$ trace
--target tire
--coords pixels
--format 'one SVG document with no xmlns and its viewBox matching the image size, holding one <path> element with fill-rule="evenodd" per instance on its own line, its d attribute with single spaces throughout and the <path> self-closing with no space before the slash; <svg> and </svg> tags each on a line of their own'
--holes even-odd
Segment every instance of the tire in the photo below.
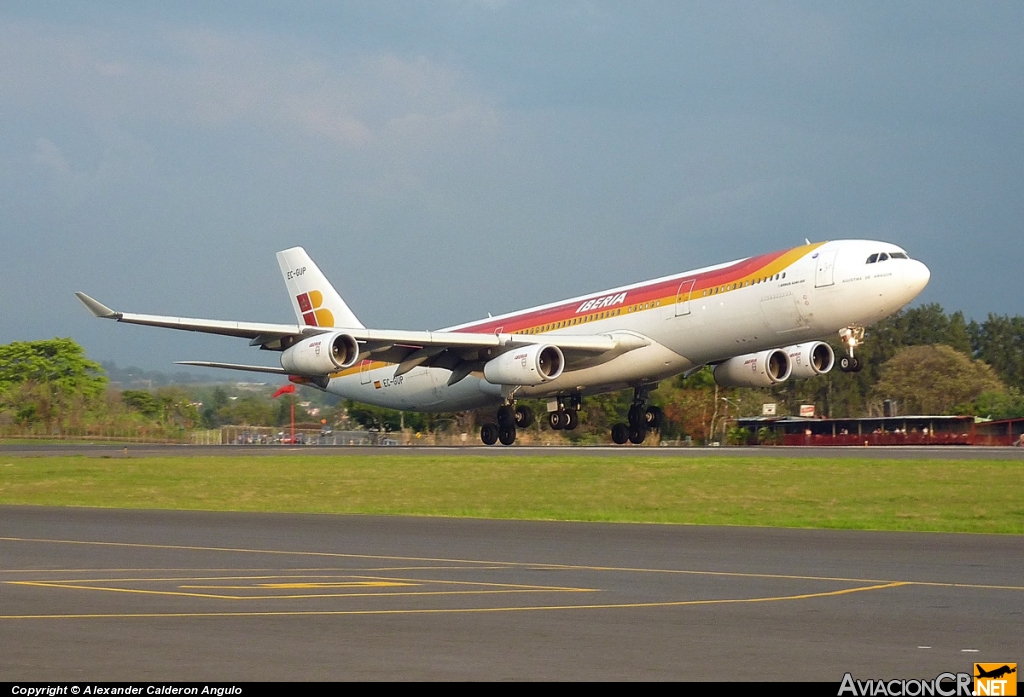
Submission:
<svg viewBox="0 0 1024 697">
<path fill-rule="evenodd" d="M 624 445 L 629 439 L 630 429 L 625 423 L 616 423 L 611 430 L 611 437 L 613 442 L 618 445 Z"/>
<path fill-rule="evenodd" d="M 851 372 L 858 373 L 863 369 L 863 363 L 860 358 L 855 357 L 851 359 L 852 361 Z"/>
<path fill-rule="evenodd" d="M 639 445 L 645 440 L 646 434 L 646 430 L 643 426 L 635 427 L 629 427 L 629 441 L 634 444 Z"/>
<path fill-rule="evenodd" d="M 502 405 L 497 411 L 497 420 L 499 427 L 505 425 L 514 425 L 516 420 L 516 414 L 512 407 L 507 405 Z"/>
<path fill-rule="evenodd" d="M 489 446 L 495 444 L 498 439 L 498 427 L 494 424 L 484 424 L 481 428 L 481 439 L 484 444 Z"/>
<path fill-rule="evenodd" d="M 651 406 L 646 411 L 645 415 L 647 429 L 656 430 L 660 429 L 664 421 L 664 413 L 658 406 Z"/>
<path fill-rule="evenodd" d="M 566 425 L 565 423 L 564 429 L 569 431 L 573 430 L 578 426 L 579 422 L 579 417 L 577 411 L 568 411 L 564 412 Z"/>
<path fill-rule="evenodd" d="M 519 428 L 529 428 L 534 422 L 534 415 L 530 407 L 520 406 L 515 409 L 515 425 Z"/>
<path fill-rule="evenodd" d="M 628 422 L 631 427 L 635 427 L 643 424 L 646 418 L 644 410 L 639 406 L 634 404 L 629 408 L 628 415 Z"/>
<path fill-rule="evenodd" d="M 841 372 L 851 372 L 852 370 L 853 359 L 848 356 L 844 356 L 840 358 L 839 365 Z"/>
<path fill-rule="evenodd" d="M 498 438 L 502 445 L 508 446 L 513 444 L 516 439 L 516 428 L 514 424 L 506 424 L 498 427 Z"/>
<path fill-rule="evenodd" d="M 560 430 L 565 428 L 566 423 L 565 416 L 565 412 L 557 411 L 549 412 L 548 420 L 550 427 L 554 430 Z"/>
</svg>

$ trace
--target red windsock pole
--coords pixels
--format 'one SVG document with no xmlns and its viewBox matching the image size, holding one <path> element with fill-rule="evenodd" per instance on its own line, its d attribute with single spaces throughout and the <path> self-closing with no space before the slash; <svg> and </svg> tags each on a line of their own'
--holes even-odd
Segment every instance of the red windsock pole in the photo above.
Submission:
<svg viewBox="0 0 1024 697">
<path fill-rule="evenodd" d="M 283 394 L 292 394 L 291 407 L 291 423 L 290 440 L 291 444 L 295 444 L 295 394 L 296 390 L 294 384 L 288 384 L 278 389 L 272 396 L 273 399 Z"/>
</svg>

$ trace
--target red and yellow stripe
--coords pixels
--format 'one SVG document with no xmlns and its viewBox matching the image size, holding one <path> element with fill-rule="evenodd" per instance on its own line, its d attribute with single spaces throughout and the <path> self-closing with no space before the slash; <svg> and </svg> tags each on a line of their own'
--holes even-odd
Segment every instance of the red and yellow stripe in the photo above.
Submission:
<svg viewBox="0 0 1024 697">
<path fill-rule="evenodd" d="M 459 327 L 455 332 L 472 333 L 538 334 L 574 326 L 578 326 L 625 313 L 641 312 L 676 303 L 679 295 L 692 280 L 693 286 L 689 293 L 690 300 L 726 293 L 770 281 L 804 256 L 812 253 L 826 243 L 817 243 L 754 257 L 724 267 L 696 274 L 685 274 L 624 290 L 597 293 L 538 310 L 529 310 L 497 319 L 491 318 Z M 586 301 L 624 293 L 625 300 L 610 307 L 603 307 L 579 312 Z M 343 377 L 366 371 L 393 365 L 382 361 L 365 362 L 333 374 L 332 378 Z"/>
</svg>

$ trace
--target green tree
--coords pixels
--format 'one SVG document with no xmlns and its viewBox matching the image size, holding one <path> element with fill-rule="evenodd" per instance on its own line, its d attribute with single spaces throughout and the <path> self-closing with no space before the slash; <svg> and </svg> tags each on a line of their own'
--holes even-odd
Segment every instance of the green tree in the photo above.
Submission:
<svg viewBox="0 0 1024 697">
<path fill-rule="evenodd" d="M 974 360 L 947 345 L 906 347 L 883 365 L 881 377 L 872 392 L 876 399 L 896 399 L 902 413 L 933 414 L 949 413 L 961 405 L 971 404 L 986 392 L 1006 393 L 1005 387 L 991 367 L 979 360 Z"/>
<path fill-rule="evenodd" d="M 393 432 L 401 430 L 402 414 L 397 410 L 384 408 L 348 400 L 345 405 L 351 419 L 368 430 L 374 429 L 379 431 Z"/>
<path fill-rule="evenodd" d="M 1009 385 L 1024 391 L 1024 317 L 1018 316 L 1012 317 L 990 314 L 985 322 L 980 325 L 972 322 L 969 328 L 975 357 L 980 358 L 993 367 L 996 373 Z"/>
<path fill-rule="evenodd" d="M 42 423 L 49 434 L 55 427 L 62 430 L 64 423 L 81 421 L 84 412 L 104 394 L 108 381 L 100 365 L 86 357 L 83 348 L 70 338 L 55 338 L 47 340 L 18 342 L 0 346 L 0 410 L 13 410 L 22 423 Z"/>
<path fill-rule="evenodd" d="M 159 401 L 149 392 L 142 390 L 126 390 L 121 392 L 121 400 L 128 409 L 138 412 L 144 416 L 155 419 L 160 416 L 162 410 Z"/>
</svg>

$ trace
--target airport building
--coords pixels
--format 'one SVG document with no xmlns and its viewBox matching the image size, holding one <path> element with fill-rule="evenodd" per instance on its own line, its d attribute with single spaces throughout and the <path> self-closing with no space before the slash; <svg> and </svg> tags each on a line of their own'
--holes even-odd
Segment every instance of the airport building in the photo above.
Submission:
<svg viewBox="0 0 1024 697">
<path fill-rule="evenodd" d="M 838 419 L 766 416 L 736 419 L 736 424 L 752 433 L 748 444 L 799 446 L 843 446 L 956 445 L 1005 446 L 1020 445 L 1024 436 L 1024 418 L 995 421 L 978 421 L 974 416 L 933 416 L 921 415 Z"/>
</svg>

